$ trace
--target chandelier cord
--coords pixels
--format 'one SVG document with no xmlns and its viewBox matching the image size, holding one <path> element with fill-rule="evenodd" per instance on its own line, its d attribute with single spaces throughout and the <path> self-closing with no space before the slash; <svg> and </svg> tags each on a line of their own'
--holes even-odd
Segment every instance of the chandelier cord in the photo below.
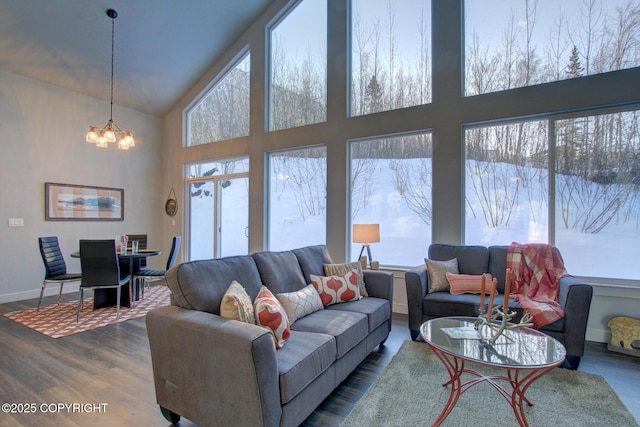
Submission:
<svg viewBox="0 0 640 427">
<path fill-rule="evenodd" d="M 110 121 L 113 122 L 113 104 L 114 82 L 114 45 L 115 35 L 114 37 L 115 31 L 115 15 L 112 18 L 112 36 L 111 40 L 112 44 L 111 49 L 111 82 L 110 105 Z"/>
</svg>

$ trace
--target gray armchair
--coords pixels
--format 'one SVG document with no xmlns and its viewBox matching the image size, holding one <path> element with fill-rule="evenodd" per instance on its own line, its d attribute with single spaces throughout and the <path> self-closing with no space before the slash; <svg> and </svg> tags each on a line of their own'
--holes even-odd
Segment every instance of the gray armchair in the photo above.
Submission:
<svg viewBox="0 0 640 427">
<path fill-rule="evenodd" d="M 480 299 L 479 294 L 465 294 L 453 295 L 449 292 L 438 292 L 428 293 L 428 277 L 426 265 L 405 272 L 405 280 L 407 293 L 410 335 L 414 341 L 418 338 L 420 326 L 423 322 L 434 318 L 448 316 L 477 316 Z M 576 277 L 567 276 L 560 280 L 559 304 L 565 309 L 565 317 L 539 330 L 557 339 L 566 347 L 567 353 L 565 366 L 576 370 L 584 351 L 584 345 L 587 323 L 593 291 L 591 286 Z M 428 259 L 443 261 L 457 258 L 459 273 L 479 275 L 487 272 L 498 279 L 498 290 L 500 294 L 504 293 L 507 250 L 509 246 L 473 246 L 433 244 L 428 249 Z M 518 313 L 514 321 L 519 321 L 522 315 L 522 310 L 516 303 L 513 307 Z M 495 300 L 500 301 L 498 296 Z"/>
</svg>

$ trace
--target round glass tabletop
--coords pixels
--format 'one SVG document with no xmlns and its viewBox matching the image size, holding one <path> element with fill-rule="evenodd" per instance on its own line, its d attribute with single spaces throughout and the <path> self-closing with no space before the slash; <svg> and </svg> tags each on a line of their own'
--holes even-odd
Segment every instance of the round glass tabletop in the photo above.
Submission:
<svg viewBox="0 0 640 427">
<path fill-rule="evenodd" d="M 529 328 L 518 328 L 505 331 L 492 345 L 488 341 L 492 334 L 491 329 L 486 325 L 481 326 L 478 330 L 474 329 L 476 318 L 466 317 L 444 317 L 430 320 L 422 324 L 420 330 L 422 337 L 427 343 L 448 354 L 484 364 L 502 367 L 532 368 L 557 364 L 563 360 L 566 354 L 564 346 L 557 340 L 539 331 Z"/>
</svg>

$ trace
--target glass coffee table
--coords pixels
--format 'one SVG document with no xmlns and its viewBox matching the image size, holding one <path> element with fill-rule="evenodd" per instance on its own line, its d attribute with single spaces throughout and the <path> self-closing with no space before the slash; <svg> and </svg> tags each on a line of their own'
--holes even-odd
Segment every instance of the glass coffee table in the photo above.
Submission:
<svg viewBox="0 0 640 427">
<path fill-rule="evenodd" d="M 528 328 L 519 328 L 505 331 L 493 345 L 488 342 L 489 331 L 486 325 L 474 330 L 475 317 L 445 317 L 430 320 L 422 324 L 420 330 L 423 339 L 443 363 L 450 377 L 449 381 L 445 382 L 443 386 L 451 385 L 450 395 L 440 415 L 432 425 L 439 426 L 454 408 L 461 394 L 473 386 L 484 381 L 492 385 L 510 404 L 520 426 L 528 426 L 524 411 L 523 404 L 534 406 L 525 396 L 525 392 L 533 382 L 561 364 L 565 360 L 566 351 L 563 345 L 555 339 L 541 332 Z M 503 375 L 485 375 L 467 366 L 468 361 L 472 366 L 479 365 L 501 368 L 505 371 Z M 470 374 L 472 378 L 463 383 L 461 374 Z M 498 381 L 503 381 L 511 385 L 506 389 Z"/>
</svg>

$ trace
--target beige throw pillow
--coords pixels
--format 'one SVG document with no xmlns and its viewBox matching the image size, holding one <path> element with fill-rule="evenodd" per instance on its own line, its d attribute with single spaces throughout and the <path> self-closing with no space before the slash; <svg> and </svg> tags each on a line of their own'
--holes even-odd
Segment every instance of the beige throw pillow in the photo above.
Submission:
<svg viewBox="0 0 640 427">
<path fill-rule="evenodd" d="M 241 284 L 234 280 L 229 287 L 223 296 L 221 303 L 220 313 L 221 317 L 241 321 L 246 323 L 255 324 L 254 308 L 251 299 Z"/>
<path fill-rule="evenodd" d="M 446 274 L 447 272 L 455 274 L 459 274 L 458 267 L 457 258 L 445 261 L 437 261 L 425 259 L 425 261 L 427 268 L 429 282 L 428 283 L 428 293 L 445 291 L 450 292 L 450 285 L 447 279 Z"/>
<path fill-rule="evenodd" d="M 286 311 L 290 324 L 293 324 L 296 320 L 308 315 L 316 311 L 324 309 L 320 296 L 315 288 L 312 284 L 310 284 L 297 292 L 281 293 L 276 295 L 276 297 Z"/>
<path fill-rule="evenodd" d="M 363 272 L 361 264 L 358 262 L 351 262 L 353 263 L 333 264 L 324 264 L 324 268 L 325 276 L 336 276 L 343 275 L 355 269 L 358 273 L 358 281 L 360 296 L 363 297 L 368 296 L 368 294 L 364 282 Z"/>
</svg>

